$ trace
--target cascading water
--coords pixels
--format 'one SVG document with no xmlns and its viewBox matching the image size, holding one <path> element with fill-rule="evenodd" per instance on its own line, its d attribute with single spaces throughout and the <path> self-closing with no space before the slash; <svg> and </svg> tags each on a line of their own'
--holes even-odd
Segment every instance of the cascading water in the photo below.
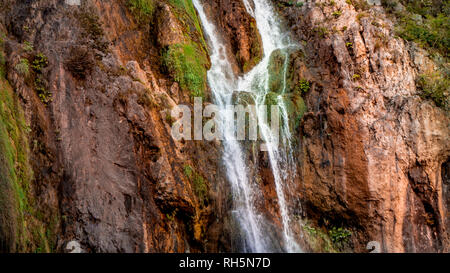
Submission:
<svg viewBox="0 0 450 273">
<path fill-rule="evenodd" d="M 243 90 L 252 93 L 255 98 L 257 109 L 266 103 L 266 96 L 269 91 L 269 76 L 268 66 L 272 52 L 279 50 L 285 54 L 284 74 L 286 73 L 288 58 L 288 49 L 293 47 L 287 34 L 282 32 L 279 23 L 271 5 L 267 0 L 243 0 L 248 13 L 254 17 L 262 40 L 263 48 L 263 59 L 249 72 L 238 78 L 234 74 L 226 54 L 226 49 L 220 38 L 214 25 L 209 21 L 199 0 L 193 0 L 209 42 L 211 51 L 211 68 L 208 72 L 208 81 L 216 104 L 221 110 L 225 110 L 232 102 L 233 90 Z M 232 189 L 234 208 L 233 213 L 239 223 L 243 233 L 244 251 L 257 252 L 268 252 L 272 251 L 264 226 L 265 218 L 255 210 L 255 204 L 260 193 L 250 178 L 241 144 L 235 138 L 235 128 L 233 122 L 223 122 L 221 130 L 224 137 L 223 143 L 224 149 L 223 160 Z M 261 137 L 265 144 L 265 149 L 268 154 L 274 178 L 283 231 L 284 251 L 289 252 L 297 252 L 301 250 L 293 237 L 290 225 L 290 220 L 285 197 L 285 187 L 289 185 L 295 172 L 291 168 L 293 160 L 291 153 L 290 133 L 288 123 L 287 109 L 280 95 L 277 99 L 282 121 L 280 136 L 274 134 L 269 125 L 266 116 L 266 111 L 257 111 L 257 117 Z M 220 117 L 225 120 L 234 119 L 234 115 Z M 285 93 L 286 84 L 284 79 L 283 88 L 279 94 Z"/>
</svg>

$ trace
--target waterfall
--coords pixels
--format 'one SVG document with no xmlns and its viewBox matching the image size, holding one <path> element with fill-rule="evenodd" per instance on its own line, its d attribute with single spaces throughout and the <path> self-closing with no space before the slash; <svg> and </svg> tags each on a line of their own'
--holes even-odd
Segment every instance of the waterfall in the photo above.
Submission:
<svg viewBox="0 0 450 273">
<path fill-rule="evenodd" d="M 243 0 L 248 13 L 255 18 L 257 27 L 261 36 L 263 51 L 263 58 L 252 70 L 240 77 L 235 77 L 226 53 L 226 48 L 222 41 L 216 28 L 207 17 L 199 0 L 193 0 L 193 4 L 197 10 L 210 46 L 211 54 L 211 68 L 208 72 L 208 83 L 211 88 L 214 101 L 220 109 L 226 109 L 227 106 L 232 104 L 233 91 L 239 90 L 249 92 L 254 95 L 257 107 L 266 104 L 266 96 L 269 91 L 269 74 L 268 67 L 271 54 L 276 50 L 281 50 L 285 56 L 284 73 L 286 73 L 288 63 L 288 49 L 297 46 L 292 44 L 287 33 L 282 32 L 279 22 L 271 5 L 268 0 Z M 238 141 L 234 139 L 235 128 L 233 122 L 224 122 L 221 131 L 224 136 L 223 145 L 224 149 L 223 160 L 232 191 L 234 208 L 233 213 L 240 226 L 245 244 L 244 251 L 255 252 L 269 252 L 273 250 L 267 237 L 266 220 L 255 208 L 255 204 L 261 196 L 260 190 L 253 182 L 249 172 L 243 149 Z M 257 117 L 261 137 L 265 145 L 274 179 L 280 216 L 283 229 L 282 231 L 284 251 L 289 252 L 297 252 L 301 251 L 290 229 L 291 222 L 286 202 L 285 192 L 295 174 L 290 142 L 291 136 L 289 131 L 287 109 L 280 95 L 277 99 L 282 122 L 279 137 L 274 135 L 268 123 L 265 111 L 257 111 Z M 224 121 L 234 117 L 234 113 L 232 116 L 223 116 Z M 286 80 L 284 79 L 282 95 L 286 86 Z"/>
</svg>

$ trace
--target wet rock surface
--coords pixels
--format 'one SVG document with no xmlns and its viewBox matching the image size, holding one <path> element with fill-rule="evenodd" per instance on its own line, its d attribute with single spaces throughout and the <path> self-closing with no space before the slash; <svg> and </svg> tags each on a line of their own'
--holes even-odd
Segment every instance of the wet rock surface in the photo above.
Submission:
<svg viewBox="0 0 450 273">
<path fill-rule="evenodd" d="M 33 51 L 43 53 L 48 59 L 49 65 L 45 70 L 48 80 L 47 87 L 53 100 L 47 105 L 42 103 L 33 87 L 19 75 L 12 65 L 8 65 L 8 78 L 23 105 L 28 124 L 33 124 L 32 130 L 39 130 L 44 136 L 30 135 L 30 143 L 41 141 L 52 154 L 49 171 L 40 164 L 41 154 L 36 152 L 31 155 L 36 179 L 33 186 L 40 189 L 34 198 L 40 207 L 56 210 L 60 229 L 54 236 L 57 243 L 54 250 L 63 252 L 66 242 L 77 240 L 84 252 L 170 252 L 225 251 L 230 249 L 222 221 L 226 218 L 230 204 L 226 201 L 227 187 L 219 168 L 220 148 L 216 143 L 198 142 L 175 143 L 170 134 L 170 108 L 177 103 L 188 103 L 191 99 L 172 79 L 161 74 L 160 61 L 155 62 L 161 48 L 182 41 L 184 37 L 170 6 L 161 2 L 157 7 L 161 20 L 154 19 L 160 29 L 170 27 L 173 32 L 153 36 L 146 26 L 140 26 L 122 1 L 83 1 L 83 6 L 68 6 L 60 1 L 41 1 L 35 2 L 5 1 L 6 10 L 2 8 L 1 22 L 6 28 L 7 65 L 23 52 L 17 50 L 20 43 L 27 41 L 33 45 Z M 208 202 L 200 202 L 195 183 L 188 178 L 185 172 L 186 166 L 190 166 L 207 185 Z M 90 70 L 82 77 L 71 69 L 74 64 L 89 65 Z M 89 54 L 73 54 L 81 51 L 71 49 L 82 46 Z M 45 159 L 50 160 L 47 152 Z"/>
<path fill-rule="evenodd" d="M 255 20 L 247 11 L 244 4 L 241 0 L 221 0 L 217 1 L 205 1 L 205 5 L 209 6 L 211 17 L 216 19 L 216 24 L 222 32 L 224 40 L 227 42 L 229 50 L 229 58 L 233 59 L 236 61 L 239 73 L 246 73 L 258 63 L 262 57 L 262 43 L 258 31 Z"/>
</svg>

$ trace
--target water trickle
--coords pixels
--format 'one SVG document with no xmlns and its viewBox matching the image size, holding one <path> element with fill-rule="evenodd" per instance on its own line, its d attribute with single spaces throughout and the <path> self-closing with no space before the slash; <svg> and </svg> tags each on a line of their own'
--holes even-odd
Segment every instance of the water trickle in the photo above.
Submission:
<svg viewBox="0 0 450 273">
<path fill-rule="evenodd" d="M 265 111 L 257 111 L 257 117 L 261 136 L 267 151 L 274 179 L 280 216 L 283 229 L 282 232 L 283 250 L 287 252 L 297 252 L 301 251 L 293 235 L 285 193 L 295 174 L 293 157 L 291 153 L 291 135 L 288 122 L 288 113 L 287 108 L 282 98 L 282 94 L 286 91 L 286 74 L 289 58 L 289 49 L 297 46 L 291 43 L 288 33 L 282 31 L 280 24 L 270 3 L 266 0 L 242 0 L 249 14 L 254 17 L 261 37 L 263 49 L 263 58 L 252 70 L 240 77 L 235 77 L 226 53 L 226 49 L 219 36 L 216 27 L 209 21 L 199 0 L 193 0 L 194 5 L 197 10 L 210 45 L 211 55 L 211 68 L 208 72 L 208 82 L 212 91 L 214 101 L 221 110 L 232 104 L 233 91 L 237 90 L 249 92 L 254 95 L 257 107 L 266 103 L 266 98 L 269 91 L 269 72 L 268 67 L 272 53 L 278 49 L 285 57 L 283 68 L 283 86 L 277 98 L 282 123 L 279 137 L 274 135 L 268 123 Z M 250 177 L 244 152 L 239 142 L 234 139 L 235 131 L 234 123 L 226 121 L 221 129 L 224 136 L 223 144 L 224 148 L 223 160 L 232 189 L 234 208 L 233 214 L 240 225 L 245 246 L 243 251 L 256 252 L 270 252 L 275 250 L 269 240 L 266 219 L 254 208 L 258 198 L 262 198 L 260 190 L 255 185 Z M 221 117 L 225 120 L 235 117 L 233 115 Z"/>
</svg>

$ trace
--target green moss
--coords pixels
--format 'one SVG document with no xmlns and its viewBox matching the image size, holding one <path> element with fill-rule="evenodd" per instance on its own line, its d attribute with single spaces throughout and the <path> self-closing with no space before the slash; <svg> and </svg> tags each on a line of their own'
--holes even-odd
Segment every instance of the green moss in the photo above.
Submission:
<svg viewBox="0 0 450 273">
<path fill-rule="evenodd" d="M 268 70 L 269 72 L 269 91 L 277 93 L 282 93 L 286 78 L 285 77 L 285 73 L 287 58 L 287 54 L 281 50 L 278 49 L 273 52 L 272 53 L 269 60 Z"/>
<path fill-rule="evenodd" d="M 382 0 L 382 3 L 386 10 L 395 16 L 398 22 L 396 30 L 399 36 L 406 40 L 415 42 L 427 49 L 436 51 L 448 58 L 450 46 L 450 20 L 449 16 L 450 10 L 450 1 L 400 1 L 406 8 L 406 10 L 400 11 L 400 9 L 396 9 L 398 4 L 397 1 L 389 0 Z"/>
<path fill-rule="evenodd" d="M 172 45 L 165 48 L 161 51 L 163 66 L 180 86 L 184 90 L 190 92 L 191 97 L 205 97 L 205 92 L 207 87 L 206 78 L 207 70 L 210 66 L 208 55 L 208 50 L 197 14 L 191 0 L 167 0 L 172 7 L 172 11 L 182 27 L 185 35 L 184 40 L 182 43 Z"/>
<path fill-rule="evenodd" d="M 206 77 L 208 60 L 199 47 L 194 43 L 190 43 L 186 44 L 177 44 L 170 46 L 163 54 L 163 64 L 171 74 L 176 82 L 177 81 L 182 89 L 190 91 L 192 97 L 204 97 L 207 85 L 206 84 Z"/>
<path fill-rule="evenodd" d="M 27 195 L 32 175 L 28 162 L 28 154 L 26 134 L 26 126 L 23 115 L 20 111 L 20 106 L 18 100 L 14 95 L 7 81 L 2 77 L 0 81 L 0 162 L 2 162 L 3 169 L 0 175 L 3 188 L 0 194 L 3 201 L 0 210 L 0 214 L 3 222 L 2 229 L 8 225 L 12 225 L 14 230 L 11 234 L 15 241 L 14 247 L 21 246 L 24 242 L 22 241 L 25 230 L 25 213 L 31 209 L 28 205 Z"/>
<path fill-rule="evenodd" d="M 29 61 L 27 59 L 23 58 L 21 59 L 20 59 L 19 63 L 15 66 L 15 70 L 21 75 L 25 77 L 28 77 L 29 75 Z"/>
<path fill-rule="evenodd" d="M 200 203 L 200 204 L 204 206 L 208 201 L 208 188 L 205 180 L 200 174 L 196 172 L 194 168 L 189 165 L 185 165 L 184 168 L 184 172 L 186 176 L 193 185 L 194 189 L 194 191 Z"/>
<path fill-rule="evenodd" d="M 295 131 L 299 126 L 302 118 L 306 112 L 307 111 L 307 107 L 303 99 L 300 94 L 301 93 L 290 93 L 283 96 L 283 101 L 286 107 L 289 120 L 289 124 L 291 132 Z"/>
<path fill-rule="evenodd" d="M 342 12 L 343 11 L 334 11 L 332 14 L 335 18 L 339 18 L 341 16 Z"/>
<path fill-rule="evenodd" d="M 414 41 L 419 44 L 423 47 L 428 48 L 434 48 L 444 54 L 448 57 L 448 51 L 450 47 L 450 21 L 449 17 L 442 14 L 440 14 L 435 17 L 428 15 L 423 19 L 423 23 L 418 23 L 407 16 L 401 20 L 402 23 L 400 28 L 397 29 L 399 36 L 405 39 L 410 41 Z"/>
<path fill-rule="evenodd" d="M 349 243 L 352 234 L 351 231 L 345 228 L 332 226 L 327 228 L 323 227 L 316 227 L 311 223 L 307 221 L 303 226 L 306 241 L 312 249 L 316 252 L 340 252 L 345 250 Z"/>
</svg>

